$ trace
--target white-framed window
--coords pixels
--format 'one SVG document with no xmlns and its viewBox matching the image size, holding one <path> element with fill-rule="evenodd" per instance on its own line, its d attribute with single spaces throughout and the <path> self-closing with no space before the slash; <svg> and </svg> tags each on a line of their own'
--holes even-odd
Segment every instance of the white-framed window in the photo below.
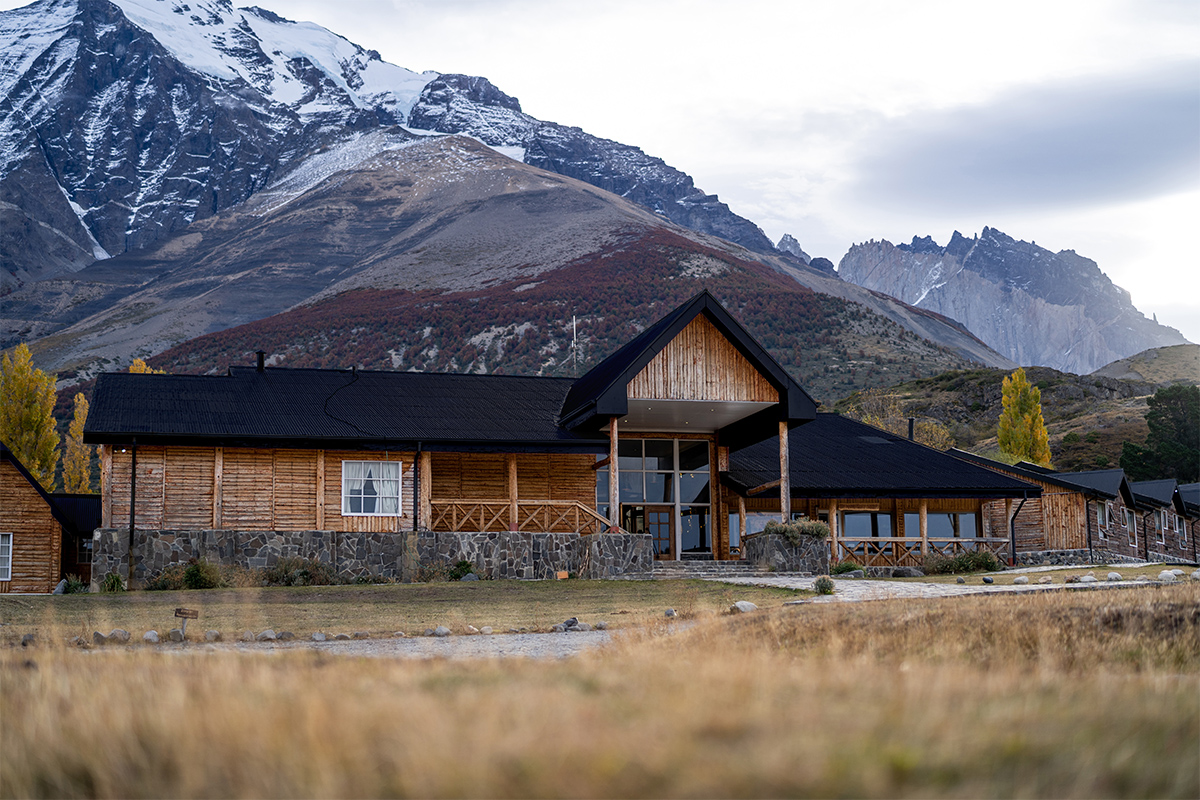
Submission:
<svg viewBox="0 0 1200 800">
<path fill-rule="evenodd" d="M 1165 543 L 1166 533 L 1169 527 L 1169 512 L 1166 510 L 1161 510 L 1158 515 L 1156 527 L 1157 539 L 1158 543 Z"/>
<path fill-rule="evenodd" d="M 1136 537 L 1137 527 L 1136 516 L 1133 510 L 1125 508 L 1125 526 L 1127 529 L 1130 546 L 1136 546 Z"/>
<path fill-rule="evenodd" d="M 1112 513 L 1111 502 L 1097 503 L 1097 526 L 1101 531 L 1109 525 Z"/>
<path fill-rule="evenodd" d="M 12 544 L 13 534 L 10 532 L 0 532 L 0 581 L 10 581 L 12 569 Z"/>
<path fill-rule="evenodd" d="M 342 516 L 400 516 L 402 507 L 401 486 L 401 461 L 342 461 Z"/>
</svg>

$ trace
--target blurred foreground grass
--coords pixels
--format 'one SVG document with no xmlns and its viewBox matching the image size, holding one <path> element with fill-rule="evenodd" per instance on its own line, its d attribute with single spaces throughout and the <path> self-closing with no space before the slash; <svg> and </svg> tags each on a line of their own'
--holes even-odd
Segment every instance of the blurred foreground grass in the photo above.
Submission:
<svg viewBox="0 0 1200 800">
<path fill-rule="evenodd" d="M 1200 789 L 1200 587 L 1189 585 L 1116 591 L 787 606 L 736 617 L 701 616 L 689 627 L 668 627 L 656 618 L 605 650 L 566 661 L 409 662 L 309 654 L 172 653 L 154 648 L 83 651 L 51 645 L 0 650 L 0 794 L 6 797 L 197 797 L 552 796 L 1195 797 Z"/>
</svg>

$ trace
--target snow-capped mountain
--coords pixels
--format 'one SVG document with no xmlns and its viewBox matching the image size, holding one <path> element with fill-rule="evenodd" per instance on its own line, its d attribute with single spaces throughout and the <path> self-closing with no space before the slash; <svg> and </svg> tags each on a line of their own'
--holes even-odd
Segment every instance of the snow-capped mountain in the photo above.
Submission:
<svg viewBox="0 0 1200 800">
<path fill-rule="evenodd" d="M 39 0 L 28 7 L 0 13 L 0 261 L 0 293 L 31 280 L 77 270 L 98 259 L 152 246 L 194 222 L 242 202 L 305 160 L 372 130 L 388 129 L 387 142 L 410 135 L 407 131 L 468 134 L 530 164 L 576 178 L 621 195 L 689 228 L 721 236 L 763 253 L 774 250 L 759 228 L 696 188 L 688 176 L 637 149 L 522 114 L 519 103 L 480 77 L 411 72 L 317 25 L 293 22 L 258 8 L 237 9 L 227 0 Z"/>
<path fill-rule="evenodd" d="M 885 240 L 857 244 L 840 260 L 839 275 L 845 280 L 957 320 L 994 349 L 1020 364 L 1046 366 L 1085 375 L 1108 363 L 1149 348 L 1181 344 L 1187 341 L 1177 330 L 1146 318 L 1132 303 L 1129 293 L 1113 283 L 1094 262 L 1069 249 L 1054 253 L 1031 242 L 1020 241 L 987 226 L 977 237 L 968 238 L 955 231 L 949 243 L 942 247 L 930 237 L 914 237 L 910 244 L 893 245 Z"/>
</svg>

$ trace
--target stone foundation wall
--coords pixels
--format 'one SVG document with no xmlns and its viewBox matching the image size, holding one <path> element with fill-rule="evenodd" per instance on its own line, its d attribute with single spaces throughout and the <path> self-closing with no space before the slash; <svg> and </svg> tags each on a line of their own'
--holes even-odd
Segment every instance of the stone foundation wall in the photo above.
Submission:
<svg viewBox="0 0 1200 800">
<path fill-rule="evenodd" d="M 807 536 L 801 537 L 800 545 L 793 545 L 784 535 L 776 533 L 756 533 L 743 538 L 742 558 L 755 565 L 761 565 L 770 570 L 780 572 L 800 572 L 815 575 L 828 575 L 830 571 L 830 549 L 828 540 Z"/>
<path fill-rule="evenodd" d="M 391 533 L 348 533 L 327 531 L 136 530 L 134 546 L 134 583 L 143 585 L 173 564 L 185 563 L 194 558 L 251 569 L 271 568 L 284 558 L 297 557 L 333 565 L 337 573 L 349 577 L 364 575 L 397 579 L 411 579 L 417 564 L 453 566 L 463 559 L 472 563 L 481 578 L 551 578 L 559 571 L 572 572 L 581 577 L 602 578 L 649 573 L 654 562 L 650 535 L 612 534 L 581 536 L 571 533 L 441 533 L 428 531 Z M 128 530 L 99 528 L 93 535 L 92 583 L 94 590 L 111 571 L 128 580 Z"/>
<path fill-rule="evenodd" d="M 1144 560 L 1141 554 L 1134 556 L 1124 552 L 1118 552 L 1105 548 L 1095 547 L 1089 560 L 1089 550 L 1068 550 L 1019 552 L 1017 556 L 1018 566 L 1061 565 L 1083 565 L 1091 563 L 1117 564 L 1122 563 L 1136 563 Z M 1164 561 L 1172 563 L 1191 563 L 1188 560 L 1152 550 L 1149 555 L 1151 561 Z"/>
</svg>

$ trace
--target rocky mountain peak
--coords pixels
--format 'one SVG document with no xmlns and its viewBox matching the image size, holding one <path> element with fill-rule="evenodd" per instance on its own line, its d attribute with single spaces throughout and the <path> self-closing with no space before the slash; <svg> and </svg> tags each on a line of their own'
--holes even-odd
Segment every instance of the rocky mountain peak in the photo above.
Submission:
<svg viewBox="0 0 1200 800">
<path fill-rule="evenodd" d="M 785 233 L 781 238 L 776 246 L 779 251 L 794 256 L 808 265 L 812 259 L 802 248 L 798 240 L 793 237 L 790 233 Z"/>
</svg>

